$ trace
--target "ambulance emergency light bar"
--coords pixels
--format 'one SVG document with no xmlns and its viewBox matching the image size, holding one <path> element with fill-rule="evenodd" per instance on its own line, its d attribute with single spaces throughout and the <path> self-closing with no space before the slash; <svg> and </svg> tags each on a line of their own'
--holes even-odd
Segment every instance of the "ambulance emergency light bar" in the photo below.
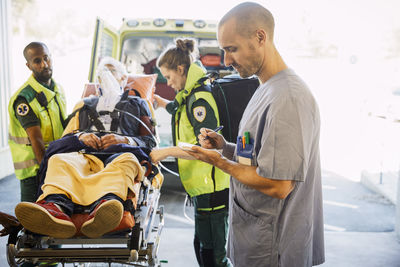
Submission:
<svg viewBox="0 0 400 267">
<path fill-rule="evenodd" d="M 142 21 L 141 24 L 138 20 L 134 19 L 129 19 L 126 23 L 128 27 L 132 27 L 132 28 L 136 27 L 140 25 L 149 25 L 152 23 L 149 21 Z M 166 20 L 161 18 L 158 18 L 153 20 L 153 25 L 157 27 L 162 27 L 166 25 Z M 197 28 L 205 28 L 208 24 L 203 20 L 196 20 L 194 21 L 193 22 L 193 26 Z M 186 20 L 181 20 L 177 19 L 176 21 L 175 19 L 175 26 L 178 27 L 184 27 L 185 21 Z M 215 28 L 217 26 L 214 24 L 209 24 L 208 26 L 211 28 Z"/>
</svg>

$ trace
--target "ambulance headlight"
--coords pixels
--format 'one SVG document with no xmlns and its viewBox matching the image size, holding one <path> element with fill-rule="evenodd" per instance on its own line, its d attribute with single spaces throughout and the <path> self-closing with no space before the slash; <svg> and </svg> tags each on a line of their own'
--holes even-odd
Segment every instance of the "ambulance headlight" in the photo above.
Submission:
<svg viewBox="0 0 400 267">
<path fill-rule="evenodd" d="M 163 19 L 160 18 L 156 19 L 153 21 L 154 26 L 159 27 L 161 27 L 165 25 L 166 23 L 167 22 Z"/>
<path fill-rule="evenodd" d="M 136 20 L 128 20 L 127 22 L 127 26 L 132 27 L 137 27 L 139 24 L 140 23 Z"/>
<path fill-rule="evenodd" d="M 204 28 L 206 26 L 206 22 L 203 20 L 195 20 L 193 23 L 196 28 Z"/>
</svg>

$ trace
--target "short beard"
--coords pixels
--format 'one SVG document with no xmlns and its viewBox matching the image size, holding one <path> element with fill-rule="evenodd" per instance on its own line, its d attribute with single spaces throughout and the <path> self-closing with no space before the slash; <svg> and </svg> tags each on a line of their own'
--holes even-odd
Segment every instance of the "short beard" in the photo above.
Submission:
<svg viewBox="0 0 400 267">
<path fill-rule="evenodd" d="M 243 78 L 247 78 L 253 75 L 254 74 L 250 74 L 246 71 L 243 73 L 241 73 L 239 72 L 240 77 Z"/>
<path fill-rule="evenodd" d="M 241 69 L 243 70 L 243 74 L 239 73 L 242 78 L 248 78 L 254 75 L 258 75 L 259 71 L 260 72 L 262 64 L 263 63 L 259 61 L 259 58 L 256 54 L 255 56 L 256 51 L 255 47 L 250 43 L 248 45 L 249 50 L 252 51 L 251 57 L 250 60 L 251 65 L 249 65 L 245 70 Z"/>
<path fill-rule="evenodd" d="M 241 72 L 240 72 L 237 70 L 241 78 L 248 78 L 254 75 L 257 75 L 260 70 L 261 66 L 258 66 L 258 61 L 256 61 L 252 63 L 254 64 L 248 66 L 248 68 L 241 68 Z"/>
<path fill-rule="evenodd" d="M 47 83 L 52 77 L 52 71 L 48 74 L 43 74 L 41 73 L 36 76 L 37 80 L 43 83 Z"/>
</svg>

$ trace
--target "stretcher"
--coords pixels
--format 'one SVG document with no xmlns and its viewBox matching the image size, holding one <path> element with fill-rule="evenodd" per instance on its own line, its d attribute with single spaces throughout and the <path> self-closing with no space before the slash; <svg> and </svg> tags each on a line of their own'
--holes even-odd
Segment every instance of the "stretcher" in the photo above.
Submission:
<svg viewBox="0 0 400 267">
<path fill-rule="evenodd" d="M 99 238 L 89 238 L 79 234 L 71 238 L 63 239 L 40 235 L 26 230 L 17 228 L 10 234 L 7 244 L 6 252 L 8 264 L 12 266 L 20 266 L 25 263 L 58 263 L 63 266 L 67 263 L 107 263 L 110 267 L 113 262 L 129 266 L 162 266 L 157 256 L 162 231 L 164 225 L 163 206 L 159 206 L 160 190 L 163 178 L 161 174 L 154 176 L 151 170 L 151 164 L 148 164 L 144 180 L 137 185 L 137 189 L 133 201 L 134 211 L 124 211 L 123 219 L 117 228 Z M 154 115 L 151 103 L 151 98 L 155 83 L 156 76 L 152 75 L 131 77 L 130 84 L 134 84 L 137 91 L 149 102 L 152 115 Z M 81 223 L 88 214 L 74 214 L 72 218 L 75 224 Z M 95 91 L 93 86 L 86 86 L 83 96 L 87 96 Z"/>
<path fill-rule="evenodd" d="M 124 264 L 130 266 L 161 266 L 157 256 L 158 252 L 159 244 L 164 223 L 163 212 L 163 206 L 159 206 L 160 190 L 155 188 L 151 185 L 146 186 L 142 183 L 140 191 L 139 198 L 136 210 L 133 216 L 135 223 L 133 227 L 124 229 L 104 235 L 100 238 L 93 239 L 82 236 L 75 237 L 67 239 L 58 239 L 46 236 L 38 235 L 25 230 L 14 232 L 9 237 L 7 247 L 7 259 L 10 266 L 20 266 L 25 262 L 29 262 L 36 263 L 40 262 L 65 264 L 66 263 L 88 263 L 95 262 L 108 263 L 110 267 L 112 263 Z M 58 245 L 55 249 L 54 245 Z"/>
</svg>

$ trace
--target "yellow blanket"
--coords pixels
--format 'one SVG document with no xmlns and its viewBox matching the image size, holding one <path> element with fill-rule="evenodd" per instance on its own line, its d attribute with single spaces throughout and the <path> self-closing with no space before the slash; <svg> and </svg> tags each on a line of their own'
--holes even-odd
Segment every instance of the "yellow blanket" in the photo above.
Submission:
<svg viewBox="0 0 400 267">
<path fill-rule="evenodd" d="M 134 184 L 143 181 L 144 169 L 132 153 L 123 153 L 105 167 L 102 161 L 92 155 L 75 152 L 64 153 L 53 155 L 48 162 L 48 168 L 45 179 L 44 185 L 42 186 L 43 194 L 39 197 L 38 202 L 51 194 L 63 194 L 69 197 L 74 203 L 82 205 L 89 205 L 108 193 L 113 193 L 125 201 L 127 197 L 128 189 L 135 193 Z"/>
</svg>

